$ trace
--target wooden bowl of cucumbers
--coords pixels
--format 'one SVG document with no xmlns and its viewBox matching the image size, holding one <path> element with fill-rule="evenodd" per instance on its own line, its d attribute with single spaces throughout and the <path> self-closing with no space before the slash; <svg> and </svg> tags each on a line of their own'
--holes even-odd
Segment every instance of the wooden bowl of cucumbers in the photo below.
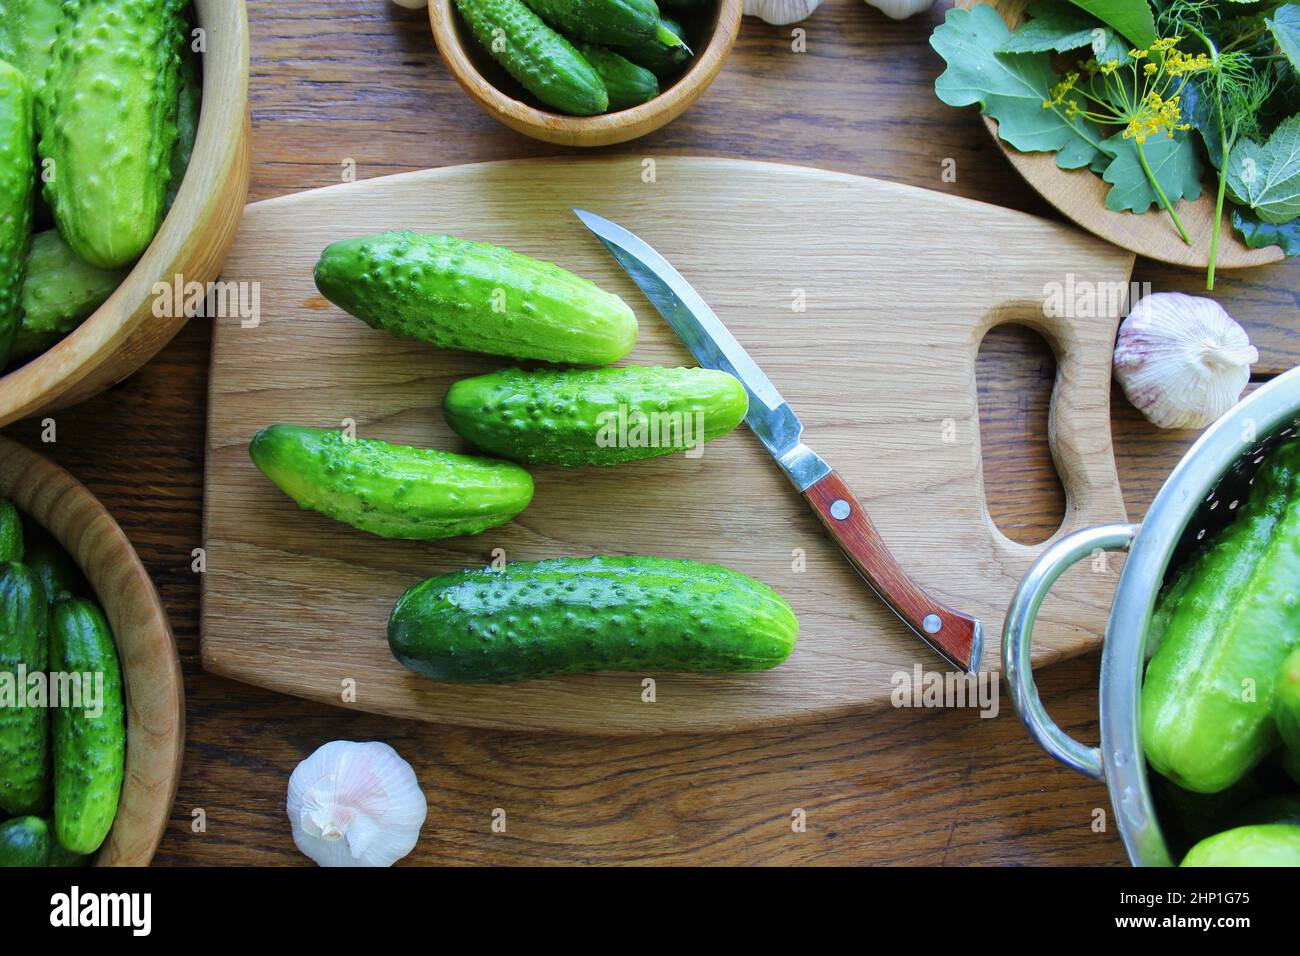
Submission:
<svg viewBox="0 0 1300 956">
<path fill-rule="evenodd" d="M 569 146 L 602 147 L 634 139 L 664 126 L 690 107 L 717 76 L 736 38 L 744 10 L 741 0 L 538 0 L 431 0 L 429 7 L 434 38 L 454 78 L 483 109 L 510 128 L 543 141 Z"/>
<path fill-rule="evenodd" d="M 198 290 L 215 280 L 241 218 L 249 177 L 248 102 L 249 43 L 247 18 L 243 0 L 149 0 L 142 4 L 107 2 L 64 7 L 59 0 L 27 0 L 0 24 L 0 150 L 32 161 L 15 163 L 0 185 L 0 372 L 0 425 L 79 402 L 130 375 L 168 342 L 195 310 Z M 122 64 L 135 62 L 123 46 L 128 35 L 140 36 L 157 61 L 157 69 L 126 71 Z M 132 31 L 121 30 L 121 17 L 142 18 Z M 90 75 L 106 76 L 112 84 L 89 86 Z M 88 42 L 88 36 L 110 36 L 108 43 Z"/>
<path fill-rule="evenodd" d="M 61 468 L 17 443 L 0 437 L 0 693 L 0 704 L 22 689 L 24 707 L 0 708 L 0 866 L 148 865 L 169 820 L 180 771 L 184 733 L 182 676 L 172 631 L 154 585 L 121 528 L 83 485 Z M 36 674 L 45 674 L 43 699 L 33 698 Z"/>
</svg>

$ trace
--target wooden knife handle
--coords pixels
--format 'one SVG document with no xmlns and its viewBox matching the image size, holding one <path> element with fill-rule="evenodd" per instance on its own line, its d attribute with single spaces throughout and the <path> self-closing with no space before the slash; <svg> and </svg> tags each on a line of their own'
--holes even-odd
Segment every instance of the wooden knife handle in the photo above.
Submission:
<svg viewBox="0 0 1300 956">
<path fill-rule="evenodd" d="M 914 631 L 954 664 L 971 671 L 977 669 L 982 648 L 982 629 L 979 621 L 952 609 L 933 599 L 901 568 L 888 549 L 861 504 L 838 474 L 832 470 L 802 493 L 851 563 L 881 599 Z"/>
</svg>

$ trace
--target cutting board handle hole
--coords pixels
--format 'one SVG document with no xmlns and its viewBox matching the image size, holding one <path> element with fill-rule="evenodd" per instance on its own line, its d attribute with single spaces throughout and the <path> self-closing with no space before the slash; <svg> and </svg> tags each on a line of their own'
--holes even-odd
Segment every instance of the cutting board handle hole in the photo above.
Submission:
<svg viewBox="0 0 1300 956">
<path fill-rule="evenodd" d="M 976 372 L 984 486 L 988 511 L 997 528 L 1010 539 L 1023 545 L 1037 545 L 1049 539 L 1060 528 L 1065 516 L 1065 493 L 1048 444 L 1049 413 L 1057 363 L 1049 343 L 1036 331 L 1020 324 L 1000 324 L 991 329 L 981 341 L 976 363 Z"/>
</svg>

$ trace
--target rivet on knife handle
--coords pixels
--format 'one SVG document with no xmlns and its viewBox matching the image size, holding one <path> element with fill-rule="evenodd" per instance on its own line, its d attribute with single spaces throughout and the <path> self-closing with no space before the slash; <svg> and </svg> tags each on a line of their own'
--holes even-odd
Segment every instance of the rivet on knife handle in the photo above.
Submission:
<svg viewBox="0 0 1300 956">
<path fill-rule="evenodd" d="M 804 490 L 803 495 L 854 567 L 876 593 L 905 623 L 951 663 L 969 672 L 978 668 L 982 649 L 982 623 L 934 600 L 905 572 L 892 556 L 861 504 L 838 474 L 833 470 Z"/>
</svg>

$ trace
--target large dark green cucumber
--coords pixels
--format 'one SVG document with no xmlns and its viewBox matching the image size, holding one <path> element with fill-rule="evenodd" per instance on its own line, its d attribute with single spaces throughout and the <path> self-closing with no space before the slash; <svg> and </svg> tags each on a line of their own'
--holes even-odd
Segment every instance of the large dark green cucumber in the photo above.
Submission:
<svg viewBox="0 0 1300 956">
<path fill-rule="evenodd" d="M 659 86 L 657 78 L 653 72 L 635 64 L 616 52 L 596 45 L 583 43 L 579 45 L 579 49 L 601 76 L 606 86 L 611 111 L 633 108 L 659 95 Z"/>
<path fill-rule="evenodd" d="M 27 543 L 24 564 L 39 579 L 47 601 L 51 604 L 66 598 L 88 596 L 90 589 L 80 569 L 55 539 L 43 536 Z"/>
<path fill-rule="evenodd" d="M 669 46 L 681 44 L 681 39 L 664 28 L 660 20 L 657 7 L 625 0 L 523 0 L 533 11 L 568 37 L 588 43 L 610 45 L 632 44 L 641 41 L 656 41 Z"/>
<path fill-rule="evenodd" d="M 1206 838 L 1191 849 L 1180 864 L 1185 867 L 1300 867 L 1300 826 L 1279 823 L 1240 827 Z"/>
<path fill-rule="evenodd" d="M 520 0 L 456 0 L 456 6 L 475 39 L 529 92 L 544 104 L 561 112 L 573 115 L 592 115 L 603 113 L 608 107 L 607 93 L 599 75 L 568 40 L 552 29 Z"/>
<path fill-rule="evenodd" d="M 50 672 L 81 680 L 82 698 L 63 699 L 53 712 L 52 731 L 54 767 L 54 822 L 57 842 L 72 853 L 88 854 L 99 848 L 115 820 L 124 776 L 126 740 L 124 690 L 115 642 L 107 620 L 97 605 L 89 600 L 73 599 L 56 602 L 50 612 Z"/>
<path fill-rule="evenodd" d="M 1142 736 L 1146 757 L 1153 768 L 1188 791 L 1216 792 L 1231 786 L 1279 744 L 1272 710 L 1275 687 L 1282 662 L 1300 640 L 1300 603 L 1294 599 L 1300 574 L 1300 439 L 1278 447 L 1261 467 L 1249 497 L 1232 522 L 1195 563 L 1195 579 L 1182 589 L 1159 646 L 1147 669 L 1141 700 Z"/>
<path fill-rule="evenodd" d="M 24 541 L 21 515 L 13 504 L 6 499 L 0 499 L 0 564 L 12 562 L 22 561 L 24 556 Z"/>
<path fill-rule="evenodd" d="M 127 273 L 127 269 L 101 269 L 82 260 L 54 229 L 35 234 L 32 240 L 22 298 L 24 315 L 11 354 L 12 359 L 27 358 L 52 346 L 89 316 L 114 292 Z"/>
<path fill-rule="evenodd" d="M 172 151 L 175 142 L 184 0 L 68 0 L 55 43 L 42 101 L 40 156 L 53 164 L 45 185 L 45 197 L 52 207 L 60 233 L 83 260 L 102 268 L 116 268 L 133 262 L 153 240 L 164 214 Z"/>
<path fill-rule="evenodd" d="M 333 243 L 324 250 L 315 270 L 315 284 L 327 299 L 373 327 L 445 347 L 512 357 L 584 365 L 606 365 L 626 355 L 635 344 L 638 322 L 624 301 L 554 264 L 535 260 L 498 246 L 439 235 L 391 232 Z"/>
<path fill-rule="evenodd" d="M 1296 648 L 1286 658 L 1279 672 L 1276 684 L 1274 708 L 1277 726 L 1284 743 L 1292 753 L 1300 755 L 1300 648 Z"/>
<path fill-rule="evenodd" d="M 394 607 L 387 630 L 391 650 L 402 664 L 435 679 L 456 682 L 503 683 L 551 675 L 601 671 L 706 672 L 748 672 L 772 668 L 786 659 L 794 647 L 799 625 L 792 609 L 769 587 L 745 575 L 719 566 L 650 557 L 598 557 L 509 564 L 501 571 L 471 570 L 428 579 L 405 592 Z"/>
<path fill-rule="evenodd" d="M 615 464 L 673 454 L 729 433 L 745 418 L 749 396 L 738 380 L 724 372 L 698 368 L 623 367 L 574 370 L 536 370 L 509 369 L 455 382 L 444 397 L 443 414 L 449 425 L 460 435 L 492 454 L 527 463 L 570 466 Z"/>
<path fill-rule="evenodd" d="M 46 820 L 36 816 L 23 816 L 0 823 L 0 868 L 23 867 L 43 867 L 48 864 L 52 842 Z"/>
<path fill-rule="evenodd" d="M 36 182 L 35 163 L 34 103 L 28 84 L 19 70 L 0 60 L 0 369 L 6 364 L 22 319 L 22 292 L 32 231 L 32 216 Z"/>
<path fill-rule="evenodd" d="M 46 670 L 48 662 L 48 607 L 39 580 L 25 565 L 18 563 L 0 564 L 0 705 L 0 789 L 0 809 L 15 815 L 40 812 L 48 805 L 50 788 L 49 709 L 30 695 L 27 677 Z"/>
<path fill-rule="evenodd" d="M 250 443 L 250 457 L 261 471 L 301 506 L 381 537 L 430 540 L 477 533 L 509 521 L 529 504 L 534 491 L 531 475 L 511 463 L 346 436 L 336 431 L 278 423 L 259 432 Z"/>
<path fill-rule="evenodd" d="M 670 18 L 661 18 L 661 29 L 654 37 L 638 39 L 630 43 L 617 46 L 616 51 L 632 62 L 652 71 L 661 78 L 675 75 L 691 60 L 693 53 L 685 41 L 682 27 Z"/>
</svg>

